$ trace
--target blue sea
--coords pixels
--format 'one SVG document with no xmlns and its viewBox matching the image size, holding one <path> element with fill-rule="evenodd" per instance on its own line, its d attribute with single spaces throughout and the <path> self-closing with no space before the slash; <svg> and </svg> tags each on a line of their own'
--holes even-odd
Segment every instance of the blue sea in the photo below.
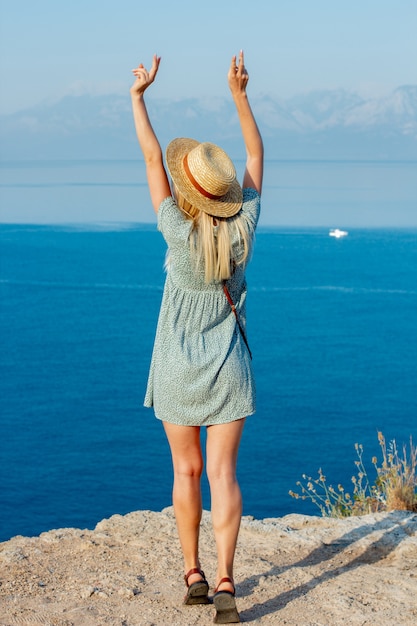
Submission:
<svg viewBox="0 0 417 626">
<path fill-rule="evenodd" d="M 5 223 L 0 226 L 1 266 L 0 289 L 1 373 L 0 462 L 0 541 L 18 534 L 35 535 L 53 528 L 70 527 L 93 528 L 101 518 L 140 509 L 160 510 L 171 504 L 172 472 L 170 454 L 160 422 L 142 404 L 164 279 L 165 245 L 154 224 L 124 223 L 37 225 Z M 259 226 L 253 259 L 248 269 L 248 333 L 257 383 L 257 413 L 247 420 L 239 458 L 239 475 L 244 501 L 244 514 L 258 518 L 279 517 L 291 512 L 321 514 L 313 504 L 292 499 L 288 493 L 305 472 L 314 478 L 321 467 L 330 484 L 342 483 L 349 491 L 356 468 L 355 442 L 364 445 L 364 459 L 373 478 L 371 458 L 380 455 L 377 432 L 400 445 L 417 441 L 417 230 L 349 228 L 349 236 L 339 240 L 328 236 L 328 228 L 271 227 Z M 208 487 L 204 480 L 204 508 L 210 508 Z"/>
</svg>

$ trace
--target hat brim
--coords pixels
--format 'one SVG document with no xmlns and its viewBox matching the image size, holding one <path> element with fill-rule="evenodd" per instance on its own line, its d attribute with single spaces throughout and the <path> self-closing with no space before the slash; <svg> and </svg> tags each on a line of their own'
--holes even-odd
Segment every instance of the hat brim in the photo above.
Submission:
<svg viewBox="0 0 417 626">
<path fill-rule="evenodd" d="M 186 154 L 187 154 L 201 142 L 188 138 L 177 138 L 170 142 L 166 150 L 166 161 L 168 170 L 173 181 L 178 190 L 188 202 L 200 210 L 216 217 L 230 217 L 236 215 L 241 208 L 243 199 L 243 193 L 241 187 L 236 178 L 232 183 L 227 193 L 219 199 L 211 199 L 204 196 L 195 188 L 184 170 L 183 161 Z"/>
</svg>

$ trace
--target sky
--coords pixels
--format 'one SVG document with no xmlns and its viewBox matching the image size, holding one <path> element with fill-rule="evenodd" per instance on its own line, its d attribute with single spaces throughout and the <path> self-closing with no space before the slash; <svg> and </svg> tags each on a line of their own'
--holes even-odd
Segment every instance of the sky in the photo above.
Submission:
<svg viewBox="0 0 417 626">
<path fill-rule="evenodd" d="M 266 0 L 230 2 L 223 0 L 210 0 L 204 3 L 187 0 L 160 0 L 156 2 L 136 0 L 72 0 L 68 3 L 52 0 L 0 0 L 0 114 L 10 114 L 44 103 L 53 102 L 69 94 L 127 94 L 132 81 L 131 69 L 141 61 L 149 68 L 154 52 L 162 57 L 158 79 L 152 87 L 152 97 L 180 100 L 187 97 L 210 98 L 228 97 L 227 73 L 232 56 L 243 49 L 250 78 L 248 89 L 250 95 L 288 98 L 294 95 L 320 89 L 347 89 L 366 97 L 386 95 L 400 85 L 417 84 L 417 0 Z M 414 197 L 407 198 L 404 216 L 399 216 L 394 201 L 379 215 L 363 215 L 357 223 L 376 225 L 396 224 L 416 224 Z M 8 221 L 71 220 L 76 217 L 70 209 L 60 205 L 60 213 L 32 214 L 29 206 L 21 213 L 9 206 Z M 333 216 L 322 208 L 313 220 L 325 223 Z M 300 210 L 300 215 L 289 217 L 296 223 L 314 223 Z M 351 223 L 350 209 L 346 208 L 338 223 Z M 101 219 L 86 209 L 84 218 Z M 83 187 L 83 202 L 89 200 Z M 113 219 L 111 210 L 104 218 Z M 270 217 L 274 222 L 284 217 Z"/>
<path fill-rule="evenodd" d="M 315 89 L 342 88 L 355 90 L 364 95 L 381 95 L 400 85 L 417 83 L 417 0 L 260 0 L 253 2 L 242 0 L 236 3 L 214 0 L 203 3 L 188 0 L 145 2 L 138 0 L 72 0 L 66 3 L 55 0 L 0 0 L 0 72 L 1 90 L 0 113 L 9 113 L 28 108 L 41 102 L 55 100 L 69 93 L 109 93 L 126 91 L 131 84 L 131 69 L 140 62 L 149 65 L 155 52 L 162 57 L 159 80 L 153 87 L 155 96 L 172 98 L 221 96 L 227 93 L 226 74 L 232 55 L 244 49 L 253 95 L 266 94 L 285 97 Z"/>
</svg>

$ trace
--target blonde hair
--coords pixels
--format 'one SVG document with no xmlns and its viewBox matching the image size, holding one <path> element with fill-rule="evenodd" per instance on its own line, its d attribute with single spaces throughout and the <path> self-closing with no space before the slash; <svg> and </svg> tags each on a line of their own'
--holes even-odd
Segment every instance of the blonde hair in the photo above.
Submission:
<svg viewBox="0 0 417 626">
<path fill-rule="evenodd" d="M 253 231 L 251 223 L 241 212 L 232 217 L 226 218 L 214 217 L 200 210 L 188 202 L 175 187 L 175 196 L 178 206 L 193 223 L 190 235 L 190 248 L 191 258 L 195 268 L 204 267 L 205 282 L 210 283 L 216 281 L 221 281 L 229 279 L 237 265 L 244 265 L 250 256 Z"/>
</svg>

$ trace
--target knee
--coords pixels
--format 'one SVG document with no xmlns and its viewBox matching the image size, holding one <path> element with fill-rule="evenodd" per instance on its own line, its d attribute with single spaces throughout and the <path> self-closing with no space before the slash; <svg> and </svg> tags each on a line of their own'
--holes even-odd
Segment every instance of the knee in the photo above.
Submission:
<svg viewBox="0 0 417 626">
<path fill-rule="evenodd" d="M 175 463 L 174 468 L 174 474 L 177 479 L 196 479 L 200 480 L 203 472 L 203 463 L 201 459 L 184 459 L 179 462 Z"/>
<path fill-rule="evenodd" d="M 208 480 L 211 485 L 219 481 L 228 483 L 232 483 L 236 481 L 236 472 L 234 467 L 228 464 L 228 465 L 221 464 L 219 465 L 207 464 L 207 476 Z"/>
</svg>

